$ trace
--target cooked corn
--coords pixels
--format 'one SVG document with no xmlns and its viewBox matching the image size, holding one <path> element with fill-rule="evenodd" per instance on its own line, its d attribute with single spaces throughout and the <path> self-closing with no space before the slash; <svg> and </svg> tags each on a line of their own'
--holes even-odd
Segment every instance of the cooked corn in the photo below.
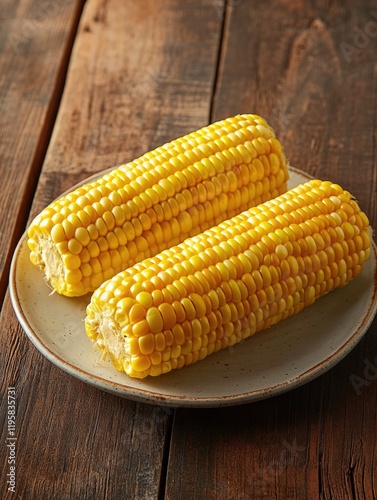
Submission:
<svg viewBox="0 0 377 500">
<path fill-rule="evenodd" d="M 239 115 L 216 123 L 162 146 L 132 162 L 121 166 L 97 180 L 89 183 L 52 203 L 35 218 L 28 231 L 31 261 L 44 271 L 46 279 L 57 292 L 69 296 L 78 296 L 94 290 L 103 282 L 122 270 L 173 245 L 249 208 L 285 192 L 288 175 L 287 163 L 280 144 L 270 126 L 258 115 Z"/>
<path fill-rule="evenodd" d="M 143 378 L 149 375 L 156 376 L 198 361 L 215 352 L 230 346 L 279 321 L 298 312 L 332 290 L 344 285 L 359 274 L 370 253 L 371 235 L 368 219 L 351 195 L 339 186 L 327 181 L 312 180 L 274 199 L 242 213 L 174 247 L 145 260 L 122 272 L 103 284 L 95 292 L 87 309 L 86 326 L 87 335 L 105 355 L 109 355 L 115 367 L 133 377 Z"/>
</svg>

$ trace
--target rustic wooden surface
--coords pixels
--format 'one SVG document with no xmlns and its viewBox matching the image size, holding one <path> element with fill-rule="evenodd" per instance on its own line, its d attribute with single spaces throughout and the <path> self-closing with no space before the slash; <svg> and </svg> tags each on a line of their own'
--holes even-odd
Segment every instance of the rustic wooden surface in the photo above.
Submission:
<svg viewBox="0 0 377 500">
<path fill-rule="evenodd" d="M 0 63 L 1 73 L 0 82 L 1 102 L 0 125 L 0 153 L 2 185 L 0 203 L 1 224 L 0 229 L 0 302 L 2 303 L 7 286 L 9 267 L 13 249 L 21 235 L 28 216 L 39 174 L 51 133 L 59 103 L 71 50 L 82 8 L 82 1 L 77 0 L 64 2 L 58 0 L 50 2 L 31 2 L 27 0 L 14 1 L 4 0 L 1 6 L 4 16 L 0 15 Z"/>
<path fill-rule="evenodd" d="M 354 193 L 376 229 L 377 159 L 377 9 L 372 1 L 305 1 L 255 2 L 251 0 L 141 0 L 91 0 L 87 2 L 54 0 L 5 2 L 0 22 L 1 113 L 0 122 L 0 167 L 2 175 L 0 263 L 0 300 L 4 298 L 11 255 L 27 221 L 61 192 L 91 174 L 133 158 L 154 147 L 215 120 L 240 112 L 256 112 L 266 117 L 276 129 L 292 164 L 318 177 L 329 177 Z M 8 454 L 6 425 L 1 430 L 1 498 L 112 499 L 293 499 L 373 499 L 377 497 L 377 326 L 375 321 L 359 345 L 329 372 L 300 388 L 271 399 L 233 408 L 213 409 L 174 409 L 131 402 L 99 391 L 67 375 L 44 358 L 27 339 L 17 321 L 6 292 L 0 322 L 1 421 L 6 421 L 8 387 L 15 386 L 17 414 L 16 494 L 7 493 Z"/>
</svg>

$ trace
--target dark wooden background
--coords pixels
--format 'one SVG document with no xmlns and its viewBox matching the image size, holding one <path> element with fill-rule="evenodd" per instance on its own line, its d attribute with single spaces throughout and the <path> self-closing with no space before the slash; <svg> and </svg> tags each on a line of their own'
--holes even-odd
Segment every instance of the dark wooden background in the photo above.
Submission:
<svg viewBox="0 0 377 500">
<path fill-rule="evenodd" d="M 376 320 L 358 346 L 333 369 L 305 386 L 268 400 L 226 409 L 171 409 L 127 401 L 92 388 L 64 373 L 42 357 L 25 336 L 14 315 L 6 288 L 13 249 L 30 219 L 60 193 L 94 172 L 132 159 L 161 144 L 221 118 L 243 112 L 255 112 L 267 118 L 281 139 L 291 164 L 318 177 L 329 178 L 353 192 L 376 229 L 377 159 L 377 6 L 373 0 L 262 0 L 87 0 L 2 0 L 0 15 L 0 157 L 1 184 L 0 299 L 2 305 L 0 328 L 1 422 L 6 420 L 8 386 L 15 386 L 17 413 L 16 494 L 7 494 L 7 472 L 6 425 L 0 430 L 1 498 L 30 499 L 228 499 L 377 499 L 377 328 Z M 355 388 L 357 377 L 363 382 Z"/>
</svg>

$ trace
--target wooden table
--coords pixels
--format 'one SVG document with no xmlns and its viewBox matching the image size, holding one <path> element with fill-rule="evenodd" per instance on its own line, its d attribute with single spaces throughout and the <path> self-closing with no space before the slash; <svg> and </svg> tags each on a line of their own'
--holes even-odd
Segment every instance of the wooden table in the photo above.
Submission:
<svg viewBox="0 0 377 500">
<path fill-rule="evenodd" d="M 0 333 L 1 407 L 2 423 L 12 405 L 6 395 L 14 389 L 16 414 L 15 494 L 8 492 L 10 468 L 7 425 L 1 428 L 1 497 L 27 499 L 235 499 L 377 499 L 377 325 L 376 321 L 355 349 L 329 371 L 304 386 L 272 398 L 240 406 L 217 409 L 170 408 L 134 402 L 107 394 L 70 376 L 45 359 L 25 336 L 14 314 L 7 289 L 10 262 L 16 244 L 32 216 L 69 187 L 102 169 L 128 161 L 163 143 L 216 120 L 242 112 L 255 112 L 267 118 L 281 139 L 291 164 L 317 177 L 327 177 L 353 192 L 376 229 L 377 171 L 377 10 L 373 0 L 318 1 L 186 0 L 68 0 L 3 0 L 0 18 L 1 116 L 0 120 L 1 184 L 0 296 L 2 305 Z"/>
</svg>

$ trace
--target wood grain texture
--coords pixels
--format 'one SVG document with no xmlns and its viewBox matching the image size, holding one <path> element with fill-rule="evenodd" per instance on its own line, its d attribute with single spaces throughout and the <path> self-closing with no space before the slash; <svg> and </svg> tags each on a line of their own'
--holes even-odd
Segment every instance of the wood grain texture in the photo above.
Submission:
<svg viewBox="0 0 377 500">
<path fill-rule="evenodd" d="M 1 388 L 1 419 L 5 422 L 7 386 L 16 386 L 16 434 L 17 438 L 16 459 L 16 472 L 17 498 L 56 498 L 61 500 L 104 498 L 157 498 L 166 437 L 172 412 L 168 409 L 134 403 L 102 392 L 78 381 L 51 364 L 26 342 L 25 335 L 11 324 L 7 326 L 2 321 L 0 330 L 6 334 L 9 342 L 5 343 L 3 334 L 0 342 L 2 353 L 5 349 L 13 355 L 6 360 L 6 375 Z M 2 478 L 2 498 L 14 498 L 13 494 L 6 495 L 5 478 L 9 468 L 5 462 L 8 456 L 2 444 L 1 448 Z M 5 444 L 7 436 L 7 425 L 1 428 L 1 442 Z M 5 301 L 5 314 L 11 317 L 9 301 Z"/>
<path fill-rule="evenodd" d="M 90 175 L 140 155 L 154 147 L 208 123 L 219 48 L 224 3 L 170 0 L 162 2 L 149 1 L 91 0 L 84 8 L 72 53 L 62 98 L 31 211 L 32 217 L 63 191 Z M 166 455 L 169 448 L 170 429 L 174 414 L 172 410 L 135 403 L 106 394 L 69 376 L 46 361 L 30 343 L 19 326 L 6 296 L 0 324 L 0 366 L 5 368 L 1 381 L 1 416 L 6 414 L 6 391 L 8 386 L 15 386 L 17 395 L 17 494 L 24 498 L 91 499 L 98 498 L 123 498 L 137 500 L 162 498 L 164 494 Z M 5 478 L 7 454 L 2 452 L 0 459 Z M 5 426 L 0 432 L 4 444 L 7 432 Z"/>
<path fill-rule="evenodd" d="M 0 126 L 0 169 L 2 182 L 0 204 L 0 304 L 2 303 L 7 285 L 9 268 L 12 253 L 25 225 L 55 116 L 61 93 L 66 68 L 83 1 L 75 0 L 67 2 L 52 0 L 43 3 L 29 0 L 21 0 L 14 2 L 6 0 L 2 5 L 2 11 L 5 15 L 0 16 L 0 65 L 1 69 L 0 86 L 1 103 Z"/>
<path fill-rule="evenodd" d="M 257 3 L 248 0 L 228 1 L 225 22 L 221 57 L 211 116 L 211 121 L 240 112 L 256 112 L 266 117 L 276 129 L 292 165 L 318 176 L 338 182 L 354 194 L 376 228 L 377 163 L 376 138 L 377 95 L 376 72 L 377 16 L 373 2 L 307 1 Z M 376 498 L 377 364 L 377 323 L 375 320 L 369 331 L 357 347 L 341 362 L 330 371 L 312 382 L 285 395 L 239 408 L 201 411 L 177 410 L 174 422 L 166 485 L 167 498 L 228 498 L 239 500 L 260 498 L 277 499 L 343 499 Z M 374 35 L 363 37 L 366 31 Z"/>
<path fill-rule="evenodd" d="M 211 99 L 220 41 L 221 19 L 211 0 L 198 4 L 193 0 L 184 3 L 176 1 L 158 2 L 150 0 L 140 2 L 102 1 L 87 2 L 74 48 L 68 76 L 56 124 L 49 147 L 33 210 L 34 214 L 59 194 L 89 175 L 131 160 L 156 147 L 177 137 L 208 124 Z"/>
<path fill-rule="evenodd" d="M 279 2 L 272 10 L 269 1 L 253 9 L 251 0 L 242 0 L 235 2 L 229 2 L 220 68 L 211 120 L 242 112 L 257 112 L 270 121 L 283 144 L 291 164 L 318 177 L 327 177 L 353 190 L 353 194 L 363 203 L 363 208 L 371 218 L 372 224 L 376 228 L 376 179 L 377 175 L 376 148 L 376 120 L 377 112 L 376 93 L 376 37 L 377 10 L 373 1 L 344 2 L 334 1 L 287 1 Z"/>
<path fill-rule="evenodd" d="M 371 1 L 300 0 L 256 3 L 251 0 L 159 1 L 92 0 L 85 5 L 70 62 L 59 110 L 31 211 L 30 218 L 62 192 L 92 174 L 135 157 L 160 144 L 214 120 L 240 112 L 256 112 L 266 117 L 277 131 L 292 164 L 317 176 L 327 176 L 352 191 L 376 227 L 376 147 L 377 15 Z M 234 408 L 196 410 L 159 408 L 124 400 L 85 385 L 49 363 L 29 342 L 19 326 L 6 295 L 0 322 L 0 416 L 5 421 L 7 386 L 16 387 L 17 495 L 6 495 L 4 479 L 8 471 L 5 426 L 0 431 L 1 496 L 5 498 L 47 498 L 89 500 L 98 498 L 231 500 L 272 499 L 376 499 L 377 413 L 377 321 L 359 344 L 343 361 L 311 383 L 275 398 Z M 24 19 L 34 18 L 42 4 L 53 10 L 55 1 L 29 4 L 25 1 L 13 4 L 4 26 L 13 28 Z M 8 156 L 14 150 L 23 152 L 29 138 L 23 133 L 3 148 Z M 16 122 L 22 132 L 29 123 L 31 106 L 22 108 Z M 44 125 L 36 119 L 35 138 L 47 142 Z M 64 29 L 58 23 L 51 39 L 40 29 L 37 36 L 45 36 L 43 48 Z M 5 184 L 4 193 L 13 204 L 14 189 L 24 184 Z M 40 103 L 43 115 L 49 107 L 49 94 L 44 89 Z M 23 59 L 3 62 L 1 67 L 22 67 Z M 13 42 L 28 53 L 32 46 L 15 38 Z M 21 199 L 31 199 L 34 189 L 25 186 Z M 25 95 L 33 96 L 35 79 Z M 64 78 L 51 76 L 53 86 Z"/>
</svg>

